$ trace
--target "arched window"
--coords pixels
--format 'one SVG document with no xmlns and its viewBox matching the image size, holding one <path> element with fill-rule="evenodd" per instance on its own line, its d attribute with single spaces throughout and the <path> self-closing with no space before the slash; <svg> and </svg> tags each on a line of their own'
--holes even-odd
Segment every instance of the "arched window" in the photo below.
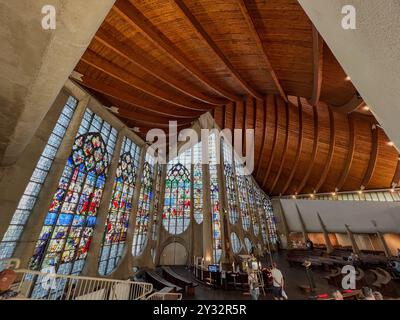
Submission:
<svg viewBox="0 0 400 320">
<path fill-rule="evenodd" d="M 74 97 L 70 96 L 62 111 L 42 153 L 40 158 L 19 202 L 16 210 L 5 234 L 0 244 L 0 259 L 12 257 L 18 241 L 21 235 L 27 220 L 31 213 L 37 200 L 42 187 L 49 172 L 61 143 L 69 125 L 76 108 L 78 102 Z M 2 268 L 0 262 L 0 271 Z"/>
<path fill-rule="evenodd" d="M 235 232 L 232 232 L 230 237 L 231 241 L 231 242 L 233 253 L 238 254 L 240 251 L 242 246 L 241 242 L 239 238 Z"/>
<path fill-rule="evenodd" d="M 242 222 L 243 230 L 248 231 L 250 227 L 250 217 L 248 207 L 248 201 L 247 188 L 246 177 L 244 174 L 243 165 L 241 164 L 236 160 L 235 159 L 235 164 L 237 177 L 237 181 L 238 193 L 239 199 L 240 211 Z"/>
<path fill-rule="evenodd" d="M 257 214 L 257 210 L 255 202 L 254 195 L 253 181 L 251 176 L 246 176 L 246 184 L 248 193 L 249 205 L 249 210 L 252 224 L 253 230 L 255 236 L 258 236 L 259 232 L 259 227 L 256 214 Z"/>
<path fill-rule="evenodd" d="M 222 241 L 221 230 L 220 211 L 219 188 L 217 166 L 217 156 L 216 152 L 217 144 L 215 134 L 211 134 L 208 139 L 209 153 L 209 162 L 210 184 L 211 208 L 212 219 L 213 243 L 213 257 L 214 263 L 219 263 L 222 253 Z"/>
<path fill-rule="evenodd" d="M 250 239 L 246 237 L 244 239 L 245 246 L 248 253 L 251 254 L 253 250 L 253 245 Z"/>
<path fill-rule="evenodd" d="M 150 219 L 150 210 L 152 202 L 153 196 L 154 163 L 155 161 L 153 157 L 148 153 L 146 153 L 145 161 L 143 167 L 143 171 L 141 179 L 141 188 L 139 196 L 138 207 L 136 217 L 136 221 L 133 238 L 132 252 L 133 256 L 138 256 L 142 254 L 146 244 L 147 243 L 148 227 Z"/>
<path fill-rule="evenodd" d="M 236 224 L 239 219 L 239 210 L 237 204 L 236 182 L 233 163 L 232 148 L 229 144 L 222 140 L 222 144 L 224 167 L 225 184 L 227 196 L 228 204 L 229 220 L 231 224 Z"/>
<path fill-rule="evenodd" d="M 193 198 L 194 202 L 193 207 L 194 219 L 198 224 L 202 223 L 203 219 L 203 185 L 202 178 L 203 180 L 202 171 L 202 151 L 201 146 L 202 146 L 201 142 L 193 146 Z"/>
<path fill-rule="evenodd" d="M 102 275 L 110 274 L 118 263 L 122 255 L 124 249 L 130 214 L 132 209 L 132 204 L 135 188 L 137 172 L 139 166 L 140 154 L 140 148 L 136 144 L 126 137 L 124 137 L 114 183 L 111 201 L 110 201 L 108 214 L 104 232 L 99 264 L 99 273 Z"/>
<path fill-rule="evenodd" d="M 36 269 L 53 267 L 56 272 L 64 274 L 78 274 L 82 271 L 85 259 L 87 255 L 96 221 L 97 212 L 103 192 L 107 172 L 115 146 L 117 135 L 117 131 L 89 109 L 87 109 L 82 120 L 75 142 L 59 182 L 47 215 L 32 257 L 30 263 L 30 268 Z M 38 284 L 35 289 L 41 290 Z"/>
<path fill-rule="evenodd" d="M 179 156 L 168 164 L 168 169 L 165 186 L 165 197 L 163 213 L 163 226 L 169 233 L 175 235 L 183 233 L 188 227 L 190 223 L 191 191 L 191 150 L 189 149 L 184 152 Z"/>
</svg>

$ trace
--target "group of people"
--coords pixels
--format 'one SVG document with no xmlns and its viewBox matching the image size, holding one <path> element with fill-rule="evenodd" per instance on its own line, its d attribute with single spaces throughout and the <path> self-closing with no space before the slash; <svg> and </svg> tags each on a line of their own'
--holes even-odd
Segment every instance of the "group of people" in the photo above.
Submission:
<svg viewBox="0 0 400 320">
<path fill-rule="evenodd" d="M 280 300 L 289 299 L 284 289 L 284 283 L 285 285 L 284 278 L 282 272 L 278 269 L 277 265 L 274 261 L 271 268 L 268 268 L 272 278 L 272 293 L 274 300 Z M 258 300 L 260 293 L 259 282 L 256 271 L 253 270 L 249 272 L 248 279 L 250 289 L 250 293 L 253 300 Z"/>
</svg>

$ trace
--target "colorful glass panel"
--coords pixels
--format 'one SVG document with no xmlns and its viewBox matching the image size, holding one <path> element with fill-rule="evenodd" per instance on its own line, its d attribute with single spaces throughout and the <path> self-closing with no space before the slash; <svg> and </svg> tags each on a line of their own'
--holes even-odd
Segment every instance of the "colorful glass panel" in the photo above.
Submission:
<svg viewBox="0 0 400 320">
<path fill-rule="evenodd" d="M 68 159 L 44 222 L 40 235 L 30 262 L 30 268 L 37 269 L 50 268 L 58 273 L 67 274 L 78 274 L 82 271 L 89 248 L 94 227 L 95 227 L 97 211 L 102 197 L 107 172 L 115 146 L 117 135 L 117 131 L 92 111 L 87 109 L 82 120 L 71 154 Z M 40 285 L 34 288 L 40 290 Z"/>
<path fill-rule="evenodd" d="M 110 274 L 115 268 L 122 256 L 124 250 L 130 214 L 132 209 L 132 204 L 135 188 L 137 172 L 139 165 L 141 149 L 133 141 L 126 137 L 124 137 L 121 148 L 120 156 L 113 187 L 112 197 L 109 206 L 107 219 L 104 232 L 99 264 L 99 273 L 102 275 Z"/>
<path fill-rule="evenodd" d="M 165 186 L 165 194 L 163 214 L 163 227 L 171 234 L 181 234 L 187 229 L 190 223 L 191 191 L 191 149 L 188 149 L 168 164 L 168 169 Z"/>
<path fill-rule="evenodd" d="M 37 163 L 34 171 L 26 187 L 8 228 L 0 244 L 0 259 L 3 259 L 12 257 L 25 225 L 32 211 L 37 200 L 45 180 L 51 168 L 57 152 L 60 146 L 77 106 L 78 102 L 74 97 L 70 96 L 67 101 L 62 111 L 42 153 Z M 0 262 L 0 270 L 3 268 Z"/>
<path fill-rule="evenodd" d="M 143 167 L 143 173 L 141 179 L 141 187 L 138 204 L 138 208 L 136 216 L 136 221 L 134 234 L 133 239 L 132 252 L 133 256 L 138 256 L 142 254 L 147 242 L 148 230 L 149 223 L 150 219 L 150 213 L 153 196 L 153 189 L 154 173 L 155 159 L 147 152 L 145 160 Z"/>
</svg>

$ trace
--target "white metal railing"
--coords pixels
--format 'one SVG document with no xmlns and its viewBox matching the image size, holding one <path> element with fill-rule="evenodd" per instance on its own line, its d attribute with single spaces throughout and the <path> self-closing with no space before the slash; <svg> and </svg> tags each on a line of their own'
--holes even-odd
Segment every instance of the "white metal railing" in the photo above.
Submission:
<svg viewBox="0 0 400 320">
<path fill-rule="evenodd" d="M 182 294 L 180 293 L 167 293 L 155 292 L 146 298 L 146 300 L 182 300 Z"/>
<path fill-rule="evenodd" d="M 153 291 L 153 284 L 142 282 L 135 282 L 127 280 L 117 280 L 102 278 L 87 277 L 49 273 L 45 273 L 23 269 L 13 270 L 18 274 L 17 281 L 13 286 L 13 290 L 19 292 L 19 296 L 30 299 L 49 300 L 145 300 L 148 295 Z"/>
</svg>

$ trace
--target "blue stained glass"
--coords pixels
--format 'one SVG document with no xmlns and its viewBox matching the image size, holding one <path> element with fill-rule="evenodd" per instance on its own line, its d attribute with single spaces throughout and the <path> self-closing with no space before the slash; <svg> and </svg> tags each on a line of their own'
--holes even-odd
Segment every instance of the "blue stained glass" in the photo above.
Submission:
<svg viewBox="0 0 400 320">
<path fill-rule="evenodd" d="M 57 215 L 58 214 L 54 213 L 49 212 L 46 217 L 45 220 L 44 224 L 47 225 L 53 225 L 55 223 L 57 216 Z"/>
</svg>

